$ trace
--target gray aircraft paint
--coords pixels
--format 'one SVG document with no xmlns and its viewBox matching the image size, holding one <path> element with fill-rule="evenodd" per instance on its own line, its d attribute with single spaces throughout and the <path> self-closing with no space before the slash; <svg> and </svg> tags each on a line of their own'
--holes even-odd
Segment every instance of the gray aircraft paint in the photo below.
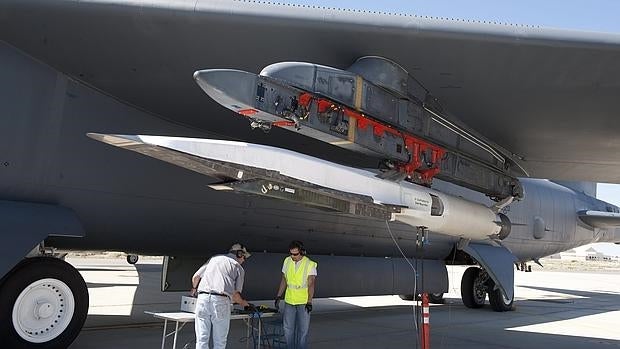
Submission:
<svg viewBox="0 0 620 349">
<path fill-rule="evenodd" d="M 616 136 L 620 127 L 616 114 L 616 97 L 619 91 L 620 35 L 485 23 L 475 23 L 392 14 L 348 11 L 331 8 L 306 8 L 262 2 L 222 1 L 18 1 L 10 0 L 1 3 L 0 38 L 77 79 L 84 81 L 118 98 L 163 117 L 199 130 L 206 130 L 237 139 L 251 140 L 337 158 L 334 152 L 324 152 L 319 142 L 278 131 L 266 136 L 252 133 L 240 118 L 235 118 L 204 96 L 189 77 L 194 71 L 206 67 L 220 68 L 229 67 L 254 72 L 269 64 L 280 61 L 302 60 L 345 69 L 360 56 L 371 54 L 384 56 L 400 63 L 434 93 L 447 108 L 470 126 L 502 146 L 525 158 L 524 165 L 532 176 L 542 178 L 619 182 L 620 148 L 607 140 Z M 358 157 L 349 161 L 363 164 L 364 160 Z"/>
<path fill-rule="evenodd" d="M 612 141 L 620 129 L 616 103 L 620 88 L 620 35 L 454 21 L 395 14 L 358 12 L 329 8 L 310 8 L 261 2 L 218 1 L 107 1 L 8 0 L 0 4 L 0 197 L 12 224 L 3 223 L 2 238 L 25 247 L 30 238 L 33 248 L 40 241 L 39 230 L 27 235 L 33 216 L 20 208 L 34 203 L 51 205 L 51 224 L 46 244 L 65 249 L 121 250 L 132 253 L 203 256 L 225 250 L 232 242 L 242 241 L 254 251 L 282 252 L 291 239 L 302 239 L 313 254 L 351 257 L 351 267 L 370 257 L 399 256 L 382 221 L 344 216 L 256 197 L 219 193 L 207 187 L 216 180 L 158 161 L 110 147 L 87 138 L 87 132 L 167 135 L 240 140 L 283 147 L 350 165 L 373 168 L 376 160 L 288 132 L 275 130 L 268 134 L 251 131 L 245 122 L 207 98 L 191 78 L 197 69 L 231 67 L 252 72 L 277 61 L 306 61 L 343 69 L 364 55 L 379 55 L 399 62 L 437 96 L 445 107 L 472 128 L 518 156 L 531 176 L 568 180 L 620 182 L 620 145 Z M 606 203 L 546 180 L 523 179 L 525 199 L 503 209 L 513 223 L 512 232 L 503 243 L 519 260 L 528 260 L 592 242 L 620 240 L 614 229 L 595 229 L 579 220 L 576 212 L 618 210 Z M 407 255 L 442 266 L 457 240 L 433 233 L 423 249 L 416 249 L 415 230 L 403 224 L 391 224 L 392 230 Z M 364 290 L 368 293 L 394 292 L 409 288 L 410 271 L 402 264 L 392 270 L 392 285 L 380 283 Z M 437 180 L 435 187 L 489 205 L 487 197 Z M 2 271 L 17 263 L 13 243 L 0 246 Z M 323 296 L 357 293 L 335 287 Z M 257 292 L 271 293 L 274 286 L 262 283 Z M 606 223 L 595 213 L 592 222 Z M 435 287 L 447 288 L 437 277 Z"/>
<path fill-rule="evenodd" d="M 91 140 L 84 134 L 93 130 L 124 132 L 149 131 L 153 133 L 205 137 L 213 135 L 187 129 L 130 106 L 81 84 L 21 54 L 9 46 L 3 44 L 1 53 L 4 81 L 2 93 L 3 104 L 12 106 L 5 112 L 2 140 L 9 151 L 3 160 L 10 164 L 3 167 L 0 188 L 4 199 L 50 203 L 73 208 L 84 226 L 86 237 L 79 239 L 51 238 L 50 242 L 60 247 L 75 248 L 115 249 L 152 254 L 202 254 L 207 248 L 215 253 L 233 241 L 242 240 L 257 250 L 278 250 L 285 248 L 287 239 L 302 238 L 318 254 L 367 255 L 381 256 L 394 255 L 395 250 L 382 222 L 350 218 L 268 200 L 213 191 L 207 187 L 213 180 L 158 161 L 115 149 Z M 576 211 L 585 209 L 605 210 L 606 204 L 548 181 L 524 179 L 528 199 L 511 205 L 505 210 L 515 225 L 506 243 L 519 259 L 536 258 L 596 240 L 594 230 L 577 222 Z M 431 238 L 433 242 L 425 252 L 425 257 L 441 259 L 449 254 L 454 240 L 437 235 Z M 411 227 L 394 223 L 394 229 L 407 251 L 413 251 L 415 242 Z M 532 239 L 532 224 L 536 215 L 542 216 L 549 230 L 541 240 Z M 446 191 L 462 192 L 464 196 L 490 204 L 486 197 L 445 183 Z M 63 109 L 46 115 L 31 106 L 61 105 Z"/>
</svg>

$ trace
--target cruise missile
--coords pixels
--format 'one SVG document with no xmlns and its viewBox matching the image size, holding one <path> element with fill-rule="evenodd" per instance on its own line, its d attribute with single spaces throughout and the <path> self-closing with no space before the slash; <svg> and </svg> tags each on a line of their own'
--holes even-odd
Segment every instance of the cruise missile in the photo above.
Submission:
<svg viewBox="0 0 620 349">
<path fill-rule="evenodd" d="M 97 134 L 91 133 L 89 137 L 115 146 L 135 151 L 221 180 L 211 185 L 212 189 L 223 190 L 255 195 L 292 202 L 351 215 L 402 222 L 411 226 L 446 235 L 474 240 L 503 239 L 510 233 L 510 221 L 506 216 L 489 207 L 406 181 L 397 182 L 380 178 L 374 172 L 350 167 L 277 147 L 232 141 L 162 136 Z"/>
</svg>

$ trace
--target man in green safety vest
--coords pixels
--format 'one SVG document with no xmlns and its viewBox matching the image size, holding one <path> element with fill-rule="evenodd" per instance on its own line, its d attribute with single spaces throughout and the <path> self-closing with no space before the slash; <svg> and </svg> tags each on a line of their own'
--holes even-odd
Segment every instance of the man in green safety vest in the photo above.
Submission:
<svg viewBox="0 0 620 349">
<path fill-rule="evenodd" d="M 312 300 L 314 295 L 315 279 L 317 275 L 317 263 L 308 258 L 302 242 L 300 241 L 292 241 L 289 246 L 289 250 L 290 256 L 285 258 L 282 269 L 282 277 L 275 301 L 275 306 L 279 311 L 279 303 L 285 290 L 283 314 L 283 327 L 288 349 L 307 349 L 310 314 L 312 310 Z"/>
</svg>

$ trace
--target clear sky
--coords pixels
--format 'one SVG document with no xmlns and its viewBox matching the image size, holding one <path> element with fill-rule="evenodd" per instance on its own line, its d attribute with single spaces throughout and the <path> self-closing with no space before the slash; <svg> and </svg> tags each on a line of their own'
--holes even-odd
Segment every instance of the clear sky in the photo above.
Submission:
<svg viewBox="0 0 620 349">
<path fill-rule="evenodd" d="M 306 4 L 334 7 L 362 9 L 389 12 L 394 12 L 430 16 L 505 22 L 520 24 L 536 25 L 548 27 L 608 32 L 620 32 L 620 22 L 617 17 L 620 12 L 620 1 L 616 0 L 546 0 L 542 1 L 538 0 L 501 1 L 483 0 L 389 0 L 373 1 L 365 0 L 284 0 L 285 3 Z"/>
<path fill-rule="evenodd" d="M 597 186 L 597 197 L 600 199 L 613 204 L 620 207 L 620 185 L 616 184 L 611 184 L 599 183 Z M 609 255 L 616 255 L 620 256 L 620 245 L 606 244 L 594 244 L 594 248 L 599 251 Z"/>
</svg>

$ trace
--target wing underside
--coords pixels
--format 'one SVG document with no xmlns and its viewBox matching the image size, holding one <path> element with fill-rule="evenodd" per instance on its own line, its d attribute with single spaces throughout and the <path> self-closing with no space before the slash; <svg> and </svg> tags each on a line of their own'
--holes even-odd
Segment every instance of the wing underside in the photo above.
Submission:
<svg viewBox="0 0 620 349">
<path fill-rule="evenodd" d="M 139 107 L 167 120 L 233 138 L 274 145 L 332 158 L 346 158 L 345 152 L 325 151 L 317 141 L 282 131 L 274 133 L 267 138 L 258 132 L 250 132 L 242 121 L 230 121 L 230 113 L 196 89 L 191 73 L 204 68 L 234 68 L 256 73 L 269 64 L 285 61 L 305 61 L 345 69 L 360 57 L 368 55 L 382 56 L 399 63 L 436 96 L 443 106 L 470 127 L 514 155 L 532 177 L 620 183 L 620 142 L 610 142 L 620 131 L 617 97 L 620 93 L 620 35 L 533 27 L 500 21 L 483 23 L 451 18 L 427 18 L 405 13 L 389 13 L 265 2 L 217 1 L 41 1 L 4 1 L 0 6 L 0 40 L 118 99 Z M 106 37 L 106 51 L 120 54 L 102 54 L 98 38 Z"/>
</svg>

